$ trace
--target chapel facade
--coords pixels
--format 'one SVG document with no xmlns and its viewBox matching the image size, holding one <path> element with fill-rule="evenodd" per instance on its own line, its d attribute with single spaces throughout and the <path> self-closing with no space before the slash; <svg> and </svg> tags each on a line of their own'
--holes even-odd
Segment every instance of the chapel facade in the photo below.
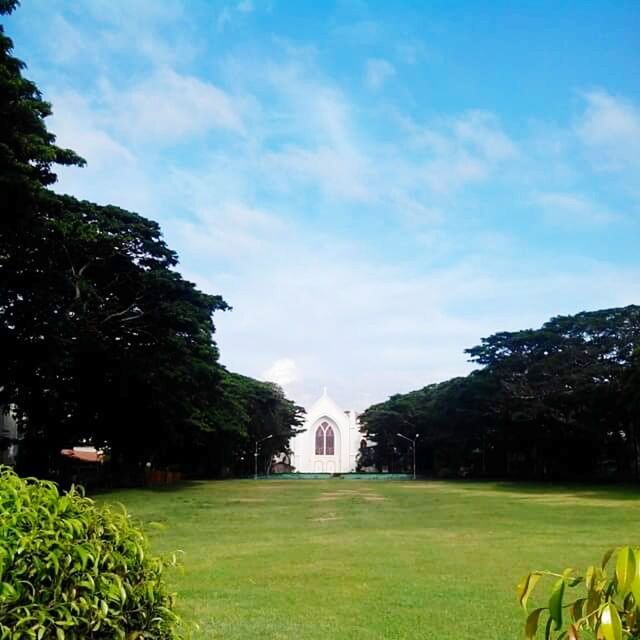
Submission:
<svg viewBox="0 0 640 640">
<path fill-rule="evenodd" d="M 348 473 L 356 470 L 357 458 L 363 437 L 359 429 L 358 414 L 354 411 L 343 411 L 328 394 L 325 387 L 323 394 L 307 411 L 304 431 L 293 437 L 289 445 L 292 451 L 291 463 L 296 473 Z"/>
</svg>

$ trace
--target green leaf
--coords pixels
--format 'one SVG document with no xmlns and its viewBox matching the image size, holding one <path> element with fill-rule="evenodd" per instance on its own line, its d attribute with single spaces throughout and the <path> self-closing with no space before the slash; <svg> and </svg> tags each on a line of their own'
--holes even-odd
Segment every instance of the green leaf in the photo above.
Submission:
<svg viewBox="0 0 640 640">
<path fill-rule="evenodd" d="M 592 616 L 598 609 L 600 605 L 602 598 L 602 593 L 593 589 L 589 594 L 584 611 L 584 615 L 588 616 Z"/>
<path fill-rule="evenodd" d="M 85 570 L 89 559 L 89 554 L 87 550 L 80 545 L 78 545 L 75 550 L 81 561 L 81 566 L 83 570 Z"/>
<path fill-rule="evenodd" d="M 603 557 L 602 564 L 602 568 L 604 569 L 615 550 L 615 548 L 610 548 L 610 549 L 606 551 Z"/>
<path fill-rule="evenodd" d="M 617 589 L 620 594 L 624 595 L 629 592 L 632 583 L 636 576 L 636 561 L 634 551 L 627 546 L 620 549 L 618 553 L 615 572 L 617 583 Z"/>
<path fill-rule="evenodd" d="M 560 578 L 554 585 L 549 601 L 550 618 L 555 622 L 556 631 L 560 629 L 562 625 L 562 601 L 565 589 L 565 582 L 564 578 Z"/>
<path fill-rule="evenodd" d="M 586 571 L 585 576 L 585 586 L 589 592 L 592 588 L 593 584 L 596 573 L 596 566 L 589 566 Z"/>
<path fill-rule="evenodd" d="M 530 573 L 522 579 L 517 588 L 519 603 L 526 610 L 526 604 L 529 597 L 540 578 L 540 574 L 536 573 Z"/>
<path fill-rule="evenodd" d="M 638 606 L 640 606 L 640 576 L 636 575 L 632 582 L 630 586 L 630 590 L 633 595 L 635 601 Z"/>
<path fill-rule="evenodd" d="M 534 638 L 538 628 L 539 620 L 541 613 L 545 610 L 542 608 L 538 608 L 531 612 L 527 618 L 525 626 L 525 634 L 526 640 L 531 640 Z"/>
<path fill-rule="evenodd" d="M 576 600 L 572 606 L 571 611 L 571 615 L 574 621 L 576 621 L 583 617 L 583 608 L 586 602 L 586 598 L 581 598 Z"/>
<path fill-rule="evenodd" d="M 545 629 L 545 640 L 550 640 L 551 638 L 551 629 L 553 621 L 554 620 L 550 617 L 547 622 Z"/>
<path fill-rule="evenodd" d="M 622 624 L 617 609 L 611 603 L 607 603 L 603 609 L 600 616 L 600 630 L 605 640 L 622 640 Z"/>
</svg>

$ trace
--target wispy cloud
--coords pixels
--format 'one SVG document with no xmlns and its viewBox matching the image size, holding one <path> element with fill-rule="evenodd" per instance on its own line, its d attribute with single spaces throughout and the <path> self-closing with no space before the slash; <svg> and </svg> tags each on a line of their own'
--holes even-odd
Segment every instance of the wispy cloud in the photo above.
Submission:
<svg viewBox="0 0 640 640">
<path fill-rule="evenodd" d="M 496 115 L 489 112 L 473 110 L 454 117 L 441 119 L 425 124 L 419 124 L 405 116 L 400 117 L 400 123 L 408 135 L 408 144 L 415 150 L 419 159 L 416 163 L 422 179 L 432 192 L 443 194 L 454 192 L 468 185 L 485 181 L 500 164 L 518 157 L 517 145 L 503 130 Z"/>
<path fill-rule="evenodd" d="M 280 358 L 273 362 L 273 363 L 267 370 L 262 373 L 261 377 L 266 380 L 274 382 L 286 389 L 299 380 L 299 375 L 297 366 L 294 360 L 290 358 Z"/>
<path fill-rule="evenodd" d="M 352 22 L 340 24 L 333 28 L 333 35 L 343 40 L 359 44 L 372 44 L 378 40 L 383 32 L 383 27 L 378 21 L 367 19 L 363 19 Z"/>
<path fill-rule="evenodd" d="M 371 89 L 376 90 L 381 89 L 385 82 L 394 76 L 396 72 L 395 68 L 389 61 L 382 59 L 370 59 L 366 61 L 365 78 L 365 84 Z"/>
<path fill-rule="evenodd" d="M 533 202 L 541 207 L 547 220 L 554 224 L 604 224 L 616 221 L 620 219 L 619 215 L 611 211 L 605 206 L 579 193 L 554 193 L 541 193 L 534 197 Z"/>
<path fill-rule="evenodd" d="M 253 12 L 254 8 L 254 3 L 250 0 L 243 0 L 236 5 L 237 11 L 243 13 L 249 13 Z"/>
<path fill-rule="evenodd" d="M 284 359 L 295 362 L 296 377 L 288 382 L 288 389 L 300 402 L 310 402 L 326 383 L 338 399 L 364 407 L 394 391 L 405 391 L 470 370 L 462 350 L 497 329 L 516 329 L 543 322 L 549 316 L 593 306 L 630 303 L 638 293 L 636 269 L 614 269 L 603 263 L 582 261 L 571 266 L 549 263 L 544 269 L 514 268 L 511 260 L 501 258 L 503 243 L 481 241 L 476 253 L 448 267 L 421 272 L 408 267 L 374 263 L 366 259 L 358 244 L 340 249 L 331 246 L 331 239 L 296 233 L 283 239 L 273 238 L 273 244 L 262 253 L 262 269 L 254 265 L 228 282 L 234 311 L 218 320 L 222 356 L 234 368 L 252 363 L 250 372 L 258 376 L 271 369 L 271 378 L 281 369 L 273 364 Z"/>
<path fill-rule="evenodd" d="M 623 98 L 614 96 L 604 91 L 600 90 L 585 93 L 586 109 L 576 125 L 577 133 L 584 144 L 591 150 L 594 163 L 600 168 L 606 170 L 640 169 L 640 110 L 638 106 Z"/>
<path fill-rule="evenodd" d="M 250 0 L 242 0 L 234 4 L 230 4 L 223 7 L 220 11 L 217 18 L 216 24 L 219 31 L 223 31 L 226 27 L 232 23 L 235 17 L 242 14 L 246 15 L 252 13 L 255 8 L 254 3 Z"/>
<path fill-rule="evenodd" d="M 398 57 L 401 61 L 407 64 L 413 65 L 417 63 L 421 60 L 432 55 L 428 50 L 424 42 L 415 38 L 408 38 L 397 44 L 396 49 Z"/>
<path fill-rule="evenodd" d="M 145 137 L 159 144 L 179 140 L 183 141 L 190 136 L 203 133 L 216 128 L 229 130 L 236 133 L 243 133 L 243 125 L 239 105 L 223 90 L 211 83 L 189 75 L 182 75 L 169 68 L 157 69 L 152 76 L 132 86 L 126 91 L 105 86 L 104 96 L 114 127 L 126 131 L 127 135 L 137 138 Z"/>
<path fill-rule="evenodd" d="M 51 124 L 61 144 L 77 149 L 90 162 L 86 170 L 62 169 L 59 188 L 89 199 L 116 203 L 160 220 L 170 245 L 180 251 L 183 272 L 210 292 L 223 294 L 235 310 L 216 319 L 223 362 L 236 371 L 281 382 L 298 402 L 310 402 L 326 383 L 341 402 L 361 408 L 388 395 L 470 370 L 462 350 L 495 330 L 532 326 L 555 314 L 638 301 L 639 270 L 574 248 L 565 260 L 559 243 L 548 248 L 530 245 L 529 229 L 555 237 L 591 237 L 631 223 L 628 192 L 637 177 L 640 122 L 638 105 L 631 99 L 599 90 L 583 94 L 576 117 L 544 118 L 532 126 L 527 114 L 514 116 L 480 92 L 452 102 L 419 98 L 412 91 L 417 61 L 433 55 L 416 37 L 400 40 L 389 25 L 369 19 L 366 5 L 354 12 L 363 17 L 334 28 L 329 43 L 359 50 L 350 67 L 329 67 L 326 40 L 277 33 L 219 50 L 261 8 L 246 0 L 203 9 L 207 26 L 196 24 L 187 2 L 142 0 L 131 5 L 91 0 L 87 10 L 60 10 L 40 74 L 55 111 Z M 44 19 L 48 4 L 33 8 Z M 566 107 L 572 96 L 557 97 Z M 55 23 L 41 20 L 42 30 Z"/>
</svg>

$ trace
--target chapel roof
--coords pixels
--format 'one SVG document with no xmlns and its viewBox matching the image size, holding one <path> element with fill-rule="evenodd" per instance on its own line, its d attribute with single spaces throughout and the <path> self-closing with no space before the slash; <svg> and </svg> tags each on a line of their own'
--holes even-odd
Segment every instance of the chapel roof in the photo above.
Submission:
<svg viewBox="0 0 640 640">
<path fill-rule="evenodd" d="M 327 414 L 329 417 L 338 418 L 345 413 L 329 394 L 326 385 L 323 389 L 322 395 L 311 405 L 307 412 L 308 417 L 314 417 L 320 414 Z"/>
</svg>

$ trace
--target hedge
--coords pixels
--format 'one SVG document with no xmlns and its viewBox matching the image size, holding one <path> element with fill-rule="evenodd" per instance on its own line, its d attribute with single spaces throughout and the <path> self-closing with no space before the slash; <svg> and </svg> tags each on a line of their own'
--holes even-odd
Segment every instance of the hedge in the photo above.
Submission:
<svg viewBox="0 0 640 640">
<path fill-rule="evenodd" d="M 140 639 L 175 640 L 179 638 L 180 619 L 174 611 L 174 596 L 169 591 L 162 576 L 166 561 L 151 555 L 146 537 L 122 508 L 96 504 L 77 487 L 61 494 L 54 482 L 21 478 L 8 467 L 0 467 L 0 640 L 23 640 Z"/>
</svg>

